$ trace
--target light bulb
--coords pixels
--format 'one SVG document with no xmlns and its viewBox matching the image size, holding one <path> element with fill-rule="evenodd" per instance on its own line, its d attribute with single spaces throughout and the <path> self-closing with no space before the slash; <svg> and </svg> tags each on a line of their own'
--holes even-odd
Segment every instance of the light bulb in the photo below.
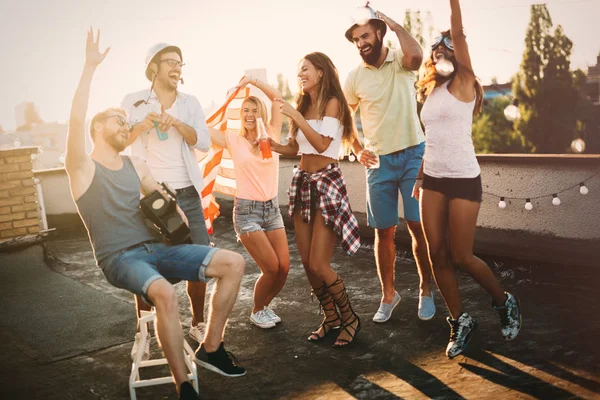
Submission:
<svg viewBox="0 0 600 400">
<path fill-rule="evenodd" d="M 504 197 L 501 197 L 499 203 L 498 202 L 498 206 L 500 209 L 504 209 L 508 206 L 507 205 L 505 201 Z"/>
<path fill-rule="evenodd" d="M 580 138 L 573 140 L 571 144 L 571 150 L 575 153 L 580 154 L 578 153 L 582 153 L 585 151 L 586 145 L 584 140 Z"/>
<path fill-rule="evenodd" d="M 348 158 L 350 162 L 354 162 L 356 159 L 355 155 L 354 154 L 350 154 Z"/>
<path fill-rule="evenodd" d="M 61 164 L 64 164 L 65 162 L 65 155 L 63 152 L 59 157 L 59 159 L 58 159 Z"/>
<path fill-rule="evenodd" d="M 580 184 L 580 194 L 585 195 L 587 195 L 589 192 L 588 188 L 587 188 L 583 182 L 581 183 Z"/>
<path fill-rule="evenodd" d="M 37 158 L 37 154 L 33 153 L 30 155 L 31 160 L 36 160 Z"/>
<path fill-rule="evenodd" d="M 509 104 L 504 110 L 504 114 L 507 120 L 512 121 L 510 122 L 517 120 L 521 118 L 521 114 L 519 109 L 516 105 L 512 104 Z"/>
<path fill-rule="evenodd" d="M 436 62 L 435 67 L 438 74 L 444 77 L 450 76 L 454 71 L 454 66 L 451 61 L 445 58 L 441 57 Z"/>
<path fill-rule="evenodd" d="M 553 194 L 552 204 L 556 206 L 558 206 L 562 203 L 561 202 L 557 195 L 555 194 Z"/>
<path fill-rule="evenodd" d="M 526 210 L 531 211 L 533 208 L 533 206 L 530 200 L 531 199 L 527 199 L 525 204 L 525 208 Z"/>
<path fill-rule="evenodd" d="M 21 147 L 21 143 L 22 145 L 20 138 L 16 138 L 14 141 L 14 147 Z"/>
</svg>

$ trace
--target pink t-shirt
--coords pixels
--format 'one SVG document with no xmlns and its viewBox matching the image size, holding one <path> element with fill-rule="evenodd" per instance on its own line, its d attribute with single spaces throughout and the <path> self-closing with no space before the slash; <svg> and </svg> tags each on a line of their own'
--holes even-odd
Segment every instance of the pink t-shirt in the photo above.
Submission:
<svg viewBox="0 0 600 400">
<path fill-rule="evenodd" d="M 239 135 L 239 133 L 226 131 L 228 148 L 234 164 L 236 184 L 236 197 L 243 199 L 261 201 L 267 201 L 275 198 L 278 194 L 279 160 L 279 154 L 272 151 L 272 158 L 263 161 L 259 148 L 251 145 L 246 138 Z"/>
</svg>

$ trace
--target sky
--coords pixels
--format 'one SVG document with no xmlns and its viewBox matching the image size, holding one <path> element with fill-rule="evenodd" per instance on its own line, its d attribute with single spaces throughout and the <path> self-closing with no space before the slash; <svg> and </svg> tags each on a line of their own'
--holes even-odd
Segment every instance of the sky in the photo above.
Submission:
<svg viewBox="0 0 600 400">
<path fill-rule="evenodd" d="M 350 0 L 217 0 L 173 0 L 169 1 L 93 0 L 21 0 L 17 2 L 3 1 L 0 5 L 0 45 L 3 55 L 0 65 L 0 124 L 6 131 L 16 128 L 14 106 L 25 101 L 34 102 L 44 121 L 66 121 L 85 58 L 86 31 L 92 26 L 101 30 L 101 48 L 111 46 L 111 51 L 96 72 L 92 88 L 88 117 L 110 106 L 118 106 L 125 94 L 150 87 L 143 70 L 146 51 L 153 43 L 166 42 L 180 46 L 183 52 L 185 84 L 180 89 L 197 97 L 205 108 L 223 101 L 227 89 L 235 85 L 246 69 L 266 68 L 270 84 L 275 84 L 277 74 L 282 73 L 289 81 L 292 92 L 297 92 L 296 69 L 299 61 L 307 52 L 322 51 L 333 60 L 343 81 L 349 71 L 360 63 L 358 51 L 343 37 L 354 9 L 365 2 Z M 486 84 L 495 76 L 500 83 L 509 80 L 518 70 L 524 48 L 525 31 L 529 21 L 531 0 L 462 0 L 463 19 L 475 72 Z M 572 67 L 586 69 L 595 63 L 600 50 L 600 0 L 546 0 L 555 26 L 560 24 L 573 42 Z M 431 11 L 431 23 L 438 31 L 449 28 L 449 0 L 375 0 L 370 4 L 401 24 L 407 9 Z M 386 38 L 397 42 L 394 33 L 388 31 Z"/>
</svg>

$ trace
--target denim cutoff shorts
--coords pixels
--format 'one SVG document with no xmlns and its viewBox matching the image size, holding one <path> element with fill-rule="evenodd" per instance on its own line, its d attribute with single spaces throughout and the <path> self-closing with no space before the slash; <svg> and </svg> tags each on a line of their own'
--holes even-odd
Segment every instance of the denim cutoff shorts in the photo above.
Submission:
<svg viewBox="0 0 600 400">
<path fill-rule="evenodd" d="M 172 246 L 157 242 L 143 243 L 111 255 L 98 263 L 109 283 L 116 287 L 124 289 L 142 297 L 148 304 L 152 304 L 147 296 L 147 290 L 151 283 L 158 279 L 163 278 L 172 283 L 176 283 L 182 280 L 207 282 L 211 279 L 205 276 L 206 269 L 212 258 L 219 249 L 203 245 L 187 244 Z"/>
<path fill-rule="evenodd" d="M 277 197 L 267 201 L 259 201 L 235 198 L 233 212 L 233 221 L 234 227 L 238 240 L 242 235 L 253 232 L 262 231 L 270 231 L 284 228 L 284 224 L 280 210 Z"/>
</svg>

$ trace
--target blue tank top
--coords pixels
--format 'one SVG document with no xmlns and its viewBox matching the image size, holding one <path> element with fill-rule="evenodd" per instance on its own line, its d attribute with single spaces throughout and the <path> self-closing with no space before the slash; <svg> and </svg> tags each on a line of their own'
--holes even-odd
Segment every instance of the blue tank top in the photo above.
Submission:
<svg viewBox="0 0 600 400">
<path fill-rule="evenodd" d="M 111 255 L 140 243 L 151 240 L 159 240 L 146 224 L 144 216 L 139 206 L 140 196 L 140 181 L 132 162 L 129 157 L 123 156 L 123 167 L 117 171 L 111 170 L 94 161 L 96 168 L 92 183 L 85 193 L 76 202 L 77 208 L 87 230 L 97 263 Z"/>
</svg>

